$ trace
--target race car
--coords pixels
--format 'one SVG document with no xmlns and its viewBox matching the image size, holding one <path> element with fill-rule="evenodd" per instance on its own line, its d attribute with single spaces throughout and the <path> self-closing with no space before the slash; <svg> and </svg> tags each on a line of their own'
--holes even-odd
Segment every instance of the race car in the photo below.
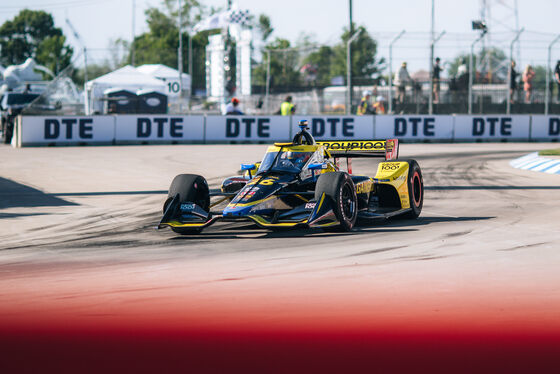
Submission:
<svg viewBox="0 0 560 374">
<path fill-rule="evenodd" d="M 163 206 L 163 216 L 157 229 L 168 227 L 180 234 L 195 234 L 219 220 L 232 221 L 250 221 L 263 228 L 271 229 L 304 227 L 330 230 L 349 231 L 353 229 L 357 220 L 372 220 L 397 216 L 415 219 L 420 215 L 423 204 L 423 181 L 421 169 L 415 160 L 398 160 L 398 139 L 353 141 L 316 141 L 308 131 L 307 121 L 300 121 L 300 130 L 289 143 L 279 143 L 269 146 L 261 162 L 253 164 L 241 164 L 243 175 L 231 177 L 224 180 L 219 191 L 211 191 L 205 178 L 199 175 L 181 174 L 176 176 L 170 186 L 168 196 Z M 385 159 L 378 165 L 376 177 L 352 174 L 351 159 L 365 157 L 379 157 Z M 340 159 L 346 159 L 346 170 L 341 170 Z M 221 204 L 228 204 L 217 212 L 212 210 Z"/>
</svg>

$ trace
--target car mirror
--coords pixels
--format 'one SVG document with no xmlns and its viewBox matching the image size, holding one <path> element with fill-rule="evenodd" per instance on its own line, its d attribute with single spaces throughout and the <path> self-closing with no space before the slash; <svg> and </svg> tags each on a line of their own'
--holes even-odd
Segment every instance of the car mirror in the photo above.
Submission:
<svg viewBox="0 0 560 374">
<path fill-rule="evenodd" d="M 251 178 L 253 177 L 251 171 L 255 170 L 256 169 L 256 165 L 254 164 L 241 164 L 241 170 L 243 171 L 247 171 L 249 176 L 249 178 Z"/>
<path fill-rule="evenodd" d="M 241 164 L 241 170 L 254 170 L 256 169 L 256 165 L 254 164 Z"/>
<path fill-rule="evenodd" d="M 325 168 L 325 164 L 321 163 L 311 163 L 310 165 L 309 163 L 308 169 L 313 170 L 317 170 Z"/>
</svg>

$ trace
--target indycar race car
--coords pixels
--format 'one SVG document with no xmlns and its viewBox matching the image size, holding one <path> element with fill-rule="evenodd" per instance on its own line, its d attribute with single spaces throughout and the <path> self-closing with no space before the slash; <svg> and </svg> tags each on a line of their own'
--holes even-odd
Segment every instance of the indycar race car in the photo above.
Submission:
<svg viewBox="0 0 560 374">
<path fill-rule="evenodd" d="M 204 176 L 189 174 L 178 174 L 172 182 L 163 209 L 164 214 L 157 228 L 169 227 L 178 234 L 195 234 L 218 220 L 235 221 L 251 221 L 263 228 L 314 227 L 347 231 L 352 230 L 358 218 L 368 220 L 398 216 L 415 219 L 420 215 L 423 204 L 423 181 L 420 167 L 415 160 L 398 160 L 398 139 L 371 141 L 316 141 L 307 130 L 307 121 L 300 121 L 300 130 L 290 143 L 276 143 L 268 148 L 262 162 L 254 164 L 242 164 L 243 175 L 228 178 L 224 180 L 219 191 L 211 191 Z M 361 157 L 381 157 L 385 159 L 379 163 L 375 177 L 352 174 L 351 159 Z M 347 159 L 347 171 L 340 171 L 339 160 Z M 212 211 L 218 204 L 227 204 L 221 211 Z"/>
</svg>

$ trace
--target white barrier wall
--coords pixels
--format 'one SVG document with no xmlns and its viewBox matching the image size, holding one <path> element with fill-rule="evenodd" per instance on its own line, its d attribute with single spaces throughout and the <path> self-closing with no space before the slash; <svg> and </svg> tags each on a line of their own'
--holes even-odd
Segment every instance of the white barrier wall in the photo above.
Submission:
<svg viewBox="0 0 560 374">
<path fill-rule="evenodd" d="M 89 144 L 112 143 L 115 137 L 115 116 L 23 116 L 18 122 L 19 128 L 14 132 L 18 138 L 15 143 L 19 145 L 75 144 L 85 143 Z"/>
<path fill-rule="evenodd" d="M 318 140 L 334 140 L 373 139 L 374 133 L 374 116 L 336 116 L 295 116 L 292 118 L 291 131 L 291 136 L 297 134 L 300 130 L 298 126 L 300 120 L 307 120 L 312 135 Z"/>
<path fill-rule="evenodd" d="M 409 140 L 452 140 L 453 136 L 454 116 L 448 116 L 406 115 L 398 116 L 389 115 L 387 116 L 377 116 L 375 119 L 375 131 L 374 138 L 381 139 L 395 138 Z"/>
<path fill-rule="evenodd" d="M 206 119 L 206 132 L 205 141 L 210 142 L 249 141 L 254 141 L 258 142 L 263 141 L 288 141 L 290 138 L 290 117 L 286 116 L 208 116 Z"/>
<path fill-rule="evenodd" d="M 308 120 L 311 134 L 320 140 L 356 140 L 396 138 L 409 141 L 527 141 L 531 140 L 560 141 L 560 116 L 528 115 L 434 115 L 330 116 L 183 116 L 161 115 L 115 115 L 111 116 L 24 116 L 18 118 L 13 144 L 17 146 L 40 145 L 101 144 L 180 143 L 264 142 L 289 141 L 299 131 L 298 124 L 301 119 Z"/>
<path fill-rule="evenodd" d="M 527 115 L 482 115 L 480 116 L 455 116 L 454 135 L 454 140 L 487 140 L 487 141 L 508 139 L 513 140 L 529 141 L 530 131 L 531 116 Z"/>
<path fill-rule="evenodd" d="M 553 140 L 560 141 L 560 116 L 554 116 L 534 115 L 531 119 L 531 133 L 530 138 L 533 140 Z"/>
<path fill-rule="evenodd" d="M 204 142 L 205 116 L 180 116 L 158 115 L 120 115 L 115 117 L 115 141 L 117 144 L 126 143 L 139 143 L 146 142 L 161 143 L 184 142 Z"/>
</svg>

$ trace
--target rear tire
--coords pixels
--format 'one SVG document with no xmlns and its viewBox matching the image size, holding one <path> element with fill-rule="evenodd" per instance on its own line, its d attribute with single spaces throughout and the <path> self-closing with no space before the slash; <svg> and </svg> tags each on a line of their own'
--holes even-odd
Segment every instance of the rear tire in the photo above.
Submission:
<svg viewBox="0 0 560 374">
<path fill-rule="evenodd" d="M 342 172 L 330 172 L 321 175 L 318 179 L 315 190 L 315 198 L 318 202 L 323 193 L 332 200 L 335 214 L 340 223 L 339 229 L 343 231 L 351 231 L 355 224 L 357 217 L 358 204 L 356 190 L 355 186 L 349 174 Z"/>
<path fill-rule="evenodd" d="M 163 208 L 164 214 L 171 201 L 179 194 L 179 202 L 182 203 L 189 202 L 194 203 L 201 207 L 204 210 L 208 212 L 210 204 L 209 190 L 207 182 L 204 177 L 198 175 L 188 174 L 180 174 L 174 178 L 169 189 L 168 197 Z M 180 234 L 196 234 L 200 233 L 201 229 L 186 228 L 180 227 L 172 227 L 173 231 Z"/>
<path fill-rule="evenodd" d="M 401 160 L 409 163 L 409 169 L 407 179 L 409 199 L 410 203 L 411 210 L 402 216 L 404 218 L 416 219 L 420 215 L 423 205 L 424 190 L 423 183 L 423 179 L 420 167 L 415 160 Z"/>
</svg>

